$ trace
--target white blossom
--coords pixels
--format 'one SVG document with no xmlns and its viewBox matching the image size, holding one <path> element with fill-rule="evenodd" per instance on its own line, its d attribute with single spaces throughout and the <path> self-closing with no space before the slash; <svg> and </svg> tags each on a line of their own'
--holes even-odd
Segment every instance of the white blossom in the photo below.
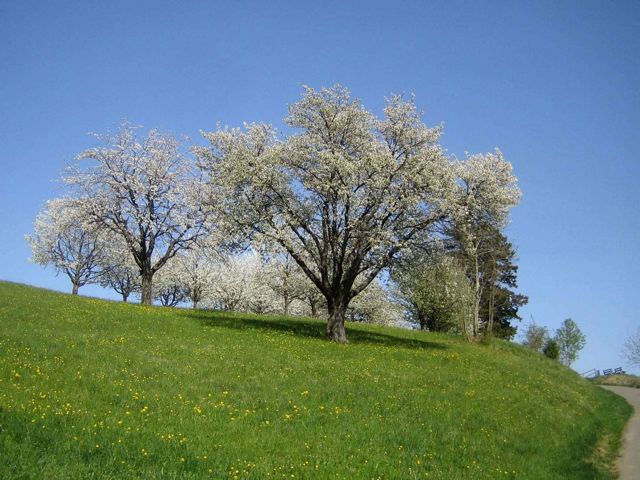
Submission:
<svg viewBox="0 0 640 480">
<path fill-rule="evenodd" d="M 254 249 L 239 255 L 225 257 L 213 264 L 211 291 L 211 295 L 206 302 L 215 308 L 227 310 L 261 313 L 272 313 L 278 310 L 278 300 L 273 291 L 268 285 L 263 261 L 260 255 Z"/>
<path fill-rule="evenodd" d="M 172 136 L 161 134 L 153 129 L 143 140 L 137 140 L 133 126 L 124 124 L 116 133 L 96 136 L 101 145 L 84 151 L 77 156 L 86 166 L 69 169 L 64 179 L 79 195 L 78 203 L 92 222 L 101 228 L 120 236 L 132 255 L 141 272 L 142 303 L 151 303 L 151 284 L 154 274 L 171 258 L 181 250 L 189 248 L 203 233 L 204 212 L 200 195 L 202 190 L 185 157 L 181 154 L 179 141 Z"/>
<path fill-rule="evenodd" d="M 154 278 L 153 287 L 153 298 L 160 302 L 162 306 L 174 307 L 183 302 L 186 298 L 186 293 L 184 285 L 181 281 L 179 272 L 180 272 L 179 262 L 174 257 L 168 261 L 162 269 L 158 271 Z"/>
<path fill-rule="evenodd" d="M 200 303 L 210 298 L 214 295 L 213 284 L 214 284 L 215 260 L 219 257 L 217 251 L 213 245 L 204 243 L 197 245 L 176 255 L 171 261 L 173 267 L 171 271 L 175 278 L 174 281 L 182 287 L 185 299 L 190 300 L 193 308 L 197 308 Z"/>
<path fill-rule="evenodd" d="M 355 297 L 350 304 L 347 314 L 350 320 L 371 323 L 387 325 L 398 325 L 402 322 L 403 314 L 401 305 L 394 300 L 389 291 L 382 283 L 378 277 Z"/>
<path fill-rule="evenodd" d="M 455 186 L 449 162 L 438 143 L 441 128 L 429 128 L 423 124 L 412 100 L 394 96 L 387 100 L 384 119 L 377 119 L 341 86 L 320 90 L 306 88 L 301 100 L 290 106 L 286 124 L 298 132 L 280 140 L 269 125 L 250 124 L 243 129 L 219 129 L 214 132 L 202 132 L 210 146 L 195 149 L 201 168 L 210 176 L 211 202 L 234 230 L 242 235 L 259 235 L 277 244 L 289 253 L 326 299 L 329 312 L 327 336 L 337 341 L 346 341 L 344 315 L 350 301 L 390 264 L 398 253 L 427 232 L 444 214 L 447 195 Z"/>
<path fill-rule="evenodd" d="M 97 281 L 102 272 L 101 266 L 103 255 L 103 245 L 105 240 L 95 226 L 85 221 L 81 211 L 77 207 L 76 202 L 69 198 L 59 198 L 48 201 L 42 212 L 37 216 L 34 226 L 34 234 L 25 236 L 33 252 L 32 261 L 41 265 L 52 265 L 58 273 L 64 273 L 70 280 L 72 284 L 72 293 L 77 294 L 79 288 L 86 284 Z"/>
<path fill-rule="evenodd" d="M 103 254 L 100 261 L 102 273 L 99 279 L 99 284 L 103 287 L 112 289 L 117 293 L 121 295 L 124 302 L 127 302 L 131 294 L 139 293 L 141 288 L 141 280 L 140 269 L 136 264 L 126 244 L 119 237 L 112 235 L 111 241 L 102 243 Z"/>
</svg>

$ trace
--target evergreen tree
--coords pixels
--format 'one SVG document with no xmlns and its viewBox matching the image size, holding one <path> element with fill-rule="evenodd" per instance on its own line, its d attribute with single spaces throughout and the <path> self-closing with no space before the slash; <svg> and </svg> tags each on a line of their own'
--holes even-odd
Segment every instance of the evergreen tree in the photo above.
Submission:
<svg viewBox="0 0 640 480">
<path fill-rule="evenodd" d="M 484 332 L 490 332 L 495 336 L 509 340 L 515 336 L 517 327 L 511 322 L 522 319 L 518 314 L 518 309 L 528 302 L 528 297 L 516 292 L 518 267 L 516 263 L 516 252 L 514 246 L 501 231 L 493 226 L 486 224 L 477 226 L 476 238 L 481 239 L 477 253 L 480 288 L 480 300 L 479 311 L 480 323 Z M 466 268 L 468 276 L 471 282 L 475 274 L 475 258 L 470 258 L 460 244 L 459 237 L 459 230 L 453 225 L 448 231 L 450 237 L 449 250 Z"/>
</svg>

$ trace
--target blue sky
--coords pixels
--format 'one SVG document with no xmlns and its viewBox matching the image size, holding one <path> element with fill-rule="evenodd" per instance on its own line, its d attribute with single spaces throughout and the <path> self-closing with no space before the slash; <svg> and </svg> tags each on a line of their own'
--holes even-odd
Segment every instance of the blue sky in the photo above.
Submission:
<svg viewBox="0 0 640 480">
<path fill-rule="evenodd" d="M 531 298 L 522 315 L 554 330 L 566 317 L 572 317 L 587 335 L 587 345 L 575 367 L 579 371 L 624 365 L 619 352 L 625 337 L 640 327 L 640 289 L 638 285 L 640 225 L 638 206 L 640 99 L 640 3 L 634 2 L 421 2 L 13 2 L 0 0 L 0 241 L 0 278 L 68 291 L 68 281 L 28 262 L 29 250 L 24 238 L 44 201 L 60 194 L 59 172 L 79 151 L 93 144 L 87 132 L 102 132 L 124 120 L 187 135 L 199 142 L 199 129 L 213 129 L 216 123 L 237 125 L 244 121 L 265 121 L 280 126 L 288 104 L 299 98 L 302 83 L 317 87 L 343 83 L 372 110 L 380 112 L 384 96 L 394 92 L 414 93 L 428 124 L 445 123 L 444 145 L 456 156 L 500 148 L 513 165 L 524 194 L 521 205 L 514 210 L 508 234 L 519 250 L 521 291 Z M 81 294 L 105 295 L 94 287 L 84 287 Z"/>
</svg>

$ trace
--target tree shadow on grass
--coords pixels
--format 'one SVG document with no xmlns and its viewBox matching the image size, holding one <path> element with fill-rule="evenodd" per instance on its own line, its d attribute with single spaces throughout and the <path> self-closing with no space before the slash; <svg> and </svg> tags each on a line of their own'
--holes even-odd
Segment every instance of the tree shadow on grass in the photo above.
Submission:
<svg viewBox="0 0 640 480">
<path fill-rule="evenodd" d="M 243 330 L 251 329 L 265 331 L 273 331 L 305 338 L 325 339 L 325 332 L 326 324 L 320 320 L 303 319 L 291 319 L 274 316 L 260 319 L 246 315 L 222 312 L 212 312 L 208 314 L 204 312 L 182 313 L 183 316 L 196 319 L 206 326 Z M 416 338 L 405 338 L 385 333 L 351 328 L 347 327 L 347 337 L 350 344 L 367 344 L 383 346 L 390 346 L 417 349 L 444 349 L 448 348 L 445 344 Z"/>
</svg>

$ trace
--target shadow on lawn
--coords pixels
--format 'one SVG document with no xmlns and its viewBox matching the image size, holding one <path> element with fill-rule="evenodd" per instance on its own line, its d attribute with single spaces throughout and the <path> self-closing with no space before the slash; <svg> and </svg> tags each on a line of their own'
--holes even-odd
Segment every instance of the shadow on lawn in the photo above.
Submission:
<svg viewBox="0 0 640 480">
<path fill-rule="evenodd" d="M 250 329 L 269 331 L 275 331 L 301 337 L 325 339 L 325 323 L 319 321 L 299 319 L 290 319 L 275 317 L 264 320 L 221 312 L 217 312 L 209 314 L 191 312 L 183 316 L 197 319 L 205 325 L 212 327 L 218 327 L 243 330 Z M 419 339 L 402 338 L 383 333 L 347 328 L 347 338 L 351 344 L 368 344 L 393 346 L 416 349 L 447 349 L 446 345 L 440 343 Z"/>
</svg>

